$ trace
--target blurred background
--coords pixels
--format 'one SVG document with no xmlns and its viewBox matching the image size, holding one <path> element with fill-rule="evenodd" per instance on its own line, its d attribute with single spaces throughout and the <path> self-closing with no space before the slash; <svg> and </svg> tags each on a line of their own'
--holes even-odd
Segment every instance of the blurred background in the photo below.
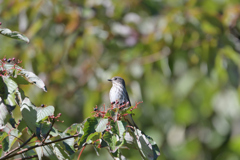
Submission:
<svg viewBox="0 0 240 160">
<path fill-rule="evenodd" d="M 126 0 L 119 1 L 109 0 L 45 0 L 41 1 L 11 0 L 6 1 L 0 0 L 0 17 L 1 27 L 21 32 L 31 40 L 29 44 L 2 36 L 0 36 L 0 56 L 8 58 L 14 57 L 23 61 L 20 66 L 37 74 L 45 83 L 48 89 L 47 94 L 33 85 L 27 85 L 21 86 L 25 93 L 37 107 L 43 104 L 55 106 L 55 113 L 62 113 L 61 118 L 65 123 L 56 123 L 56 128 L 64 130 L 73 123 L 80 123 L 86 118 L 92 115 L 93 107 L 97 106 L 110 105 L 108 94 L 112 84 L 106 80 L 116 75 L 124 77 L 132 104 L 143 101 L 135 111 L 134 119 L 139 128 L 154 139 L 160 148 L 161 155 L 158 159 L 165 160 L 240 160 L 240 106 L 239 102 L 240 94 L 239 82 L 240 64 L 240 24 L 239 20 L 240 12 L 240 5 L 238 0 Z M 83 159 L 112 159 L 106 151 L 102 150 L 98 158 L 94 150 L 90 145 L 83 152 Z M 136 160 L 140 158 L 138 151 L 127 151 L 130 159 Z"/>
</svg>

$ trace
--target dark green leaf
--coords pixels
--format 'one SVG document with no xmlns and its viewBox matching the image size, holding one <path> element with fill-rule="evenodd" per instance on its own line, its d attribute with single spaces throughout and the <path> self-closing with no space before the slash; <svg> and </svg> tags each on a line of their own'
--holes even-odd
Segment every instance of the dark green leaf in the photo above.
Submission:
<svg viewBox="0 0 240 160">
<path fill-rule="evenodd" d="M 92 118 L 88 118 L 84 125 L 84 126 L 83 130 L 84 134 L 80 139 L 80 141 L 78 143 L 81 148 L 82 146 L 85 142 L 88 136 L 92 133 L 96 132 L 95 127 L 98 123 L 98 119 L 95 117 L 90 117 Z"/>
<path fill-rule="evenodd" d="M 33 131 L 35 133 L 36 133 L 36 129 L 37 115 L 36 107 L 33 105 L 29 99 L 29 98 L 26 97 L 23 101 L 21 107 L 21 111 L 23 119 L 27 125 L 29 129 Z"/>
<path fill-rule="evenodd" d="M 0 144 L 8 135 L 6 132 L 0 132 Z"/>
<path fill-rule="evenodd" d="M 109 147 L 110 147 L 110 151 L 113 153 L 115 153 L 124 143 L 124 141 L 121 141 L 118 135 L 116 134 L 112 134 L 109 132 L 105 132 L 103 136 L 103 139 L 107 142 Z"/>
</svg>

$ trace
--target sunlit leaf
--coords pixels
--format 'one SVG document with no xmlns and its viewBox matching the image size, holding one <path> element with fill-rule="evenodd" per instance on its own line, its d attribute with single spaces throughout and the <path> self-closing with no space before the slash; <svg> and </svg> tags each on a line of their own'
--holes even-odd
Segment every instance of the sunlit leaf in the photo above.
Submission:
<svg viewBox="0 0 240 160">
<path fill-rule="evenodd" d="M 136 128 L 133 135 L 133 132 L 130 132 L 131 134 L 134 138 L 137 143 L 139 151 L 140 151 L 143 158 L 147 159 L 156 160 L 157 158 L 160 154 L 159 148 L 157 147 L 156 142 L 154 142 L 152 138 L 144 134 L 143 133 L 141 130 L 137 129 Z"/>
<path fill-rule="evenodd" d="M 103 132 L 106 128 L 107 122 L 108 124 L 108 119 L 101 118 L 103 119 L 98 119 L 98 123 L 96 127 L 95 125 L 95 128 L 96 132 Z"/>
<path fill-rule="evenodd" d="M 3 131 L 9 134 L 8 135 L 5 139 L 6 139 L 8 143 L 7 147 L 8 146 L 5 151 L 9 151 L 10 150 L 12 146 L 16 141 L 22 134 L 21 132 L 20 132 L 16 129 L 11 126 L 11 124 L 7 123 L 5 129 L 4 127 Z"/>
<path fill-rule="evenodd" d="M 5 82 L 6 87 L 5 94 L 7 94 L 6 99 L 4 99 L 5 104 L 9 105 L 8 106 L 8 110 L 10 111 L 13 110 L 16 105 L 15 98 L 15 92 L 19 91 L 18 90 L 18 86 L 16 82 L 12 80 L 9 76 L 2 76 L 3 80 L 4 84 Z"/>
<path fill-rule="evenodd" d="M 0 96 L 0 129 L 3 129 L 5 125 L 6 121 L 5 123 L 5 119 L 7 118 L 7 116 L 9 113 L 7 109 L 7 107 L 3 102 Z"/>
<path fill-rule="evenodd" d="M 38 87 L 42 89 L 43 89 L 46 93 L 47 89 L 43 81 L 37 76 L 33 72 L 27 71 L 23 69 L 19 72 L 19 75 L 23 76 L 29 83 L 34 84 Z"/>
<path fill-rule="evenodd" d="M 49 116 L 54 115 L 55 108 L 52 106 L 49 106 L 45 107 L 41 108 L 43 107 L 36 107 L 37 115 L 37 121 L 35 122 L 38 122 L 42 120 L 46 117 Z"/>
<path fill-rule="evenodd" d="M 0 28 L 0 34 L 1 34 L 8 37 L 21 40 L 25 42 L 29 43 L 29 39 L 25 36 L 15 31 L 11 31 L 10 29 L 4 28 Z"/>
</svg>

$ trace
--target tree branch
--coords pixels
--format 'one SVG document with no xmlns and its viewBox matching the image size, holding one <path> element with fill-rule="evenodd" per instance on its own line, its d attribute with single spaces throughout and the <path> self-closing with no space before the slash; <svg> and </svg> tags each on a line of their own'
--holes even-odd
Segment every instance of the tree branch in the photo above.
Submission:
<svg viewBox="0 0 240 160">
<path fill-rule="evenodd" d="M 72 136 L 71 136 L 55 140 L 50 142 L 44 143 L 40 143 L 30 147 L 24 149 L 20 151 L 10 155 L 9 154 L 4 156 L 0 158 L 0 160 L 5 160 L 7 159 L 15 156 L 26 152 L 33 149 L 38 147 L 47 145 L 61 141 L 75 137 L 78 137 L 79 134 L 77 134 Z"/>
<path fill-rule="evenodd" d="M 9 156 L 10 155 L 14 152 L 25 146 L 34 136 L 35 138 L 35 133 L 33 133 L 31 137 L 21 145 L 18 147 L 17 147 L 14 149 L 8 152 L 5 156 Z"/>
</svg>

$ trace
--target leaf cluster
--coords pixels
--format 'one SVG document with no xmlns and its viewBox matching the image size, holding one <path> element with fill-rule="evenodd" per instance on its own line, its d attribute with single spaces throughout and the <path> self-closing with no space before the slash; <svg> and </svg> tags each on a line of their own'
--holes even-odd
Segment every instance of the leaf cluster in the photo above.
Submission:
<svg viewBox="0 0 240 160">
<path fill-rule="evenodd" d="M 41 159 L 44 157 L 48 157 L 51 159 L 73 159 L 78 153 L 80 157 L 86 145 L 90 145 L 94 147 L 97 153 L 102 148 L 106 148 L 114 159 L 118 158 L 123 159 L 125 158 L 121 151 L 123 149 L 137 149 L 140 153 L 143 159 L 156 159 L 160 154 L 158 147 L 151 137 L 147 136 L 139 129 L 129 126 L 128 125 L 124 118 L 126 114 L 132 114 L 132 110 L 137 108 L 137 106 L 124 109 L 124 105 L 113 106 L 109 109 L 101 111 L 95 108 L 95 114 L 91 117 L 86 119 L 83 123 L 77 124 L 73 124 L 64 131 L 59 130 L 54 127 L 55 121 L 59 121 L 58 119 L 61 115 L 54 116 L 55 107 L 43 105 L 36 107 L 24 93 L 24 91 L 18 86 L 21 84 L 32 84 L 40 88 L 46 92 L 47 90 L 43 81 L 34 73 L 26 70 L 19 66 L 20 60 L 16 61 L 15 58 L 9 59 L 4 58 L 0 60 L 0 145 L 0 155 L 2 155 L 1 160 L 8 159 L 17 155 L 21 155 L 22 159 L 27 159 L 37 157 Z M 21 117 L 17 119 L 13 112 L 19 109 L 21 113 Z M 81 150 L 80 154 L 76 151 Z"/>
</svg>

